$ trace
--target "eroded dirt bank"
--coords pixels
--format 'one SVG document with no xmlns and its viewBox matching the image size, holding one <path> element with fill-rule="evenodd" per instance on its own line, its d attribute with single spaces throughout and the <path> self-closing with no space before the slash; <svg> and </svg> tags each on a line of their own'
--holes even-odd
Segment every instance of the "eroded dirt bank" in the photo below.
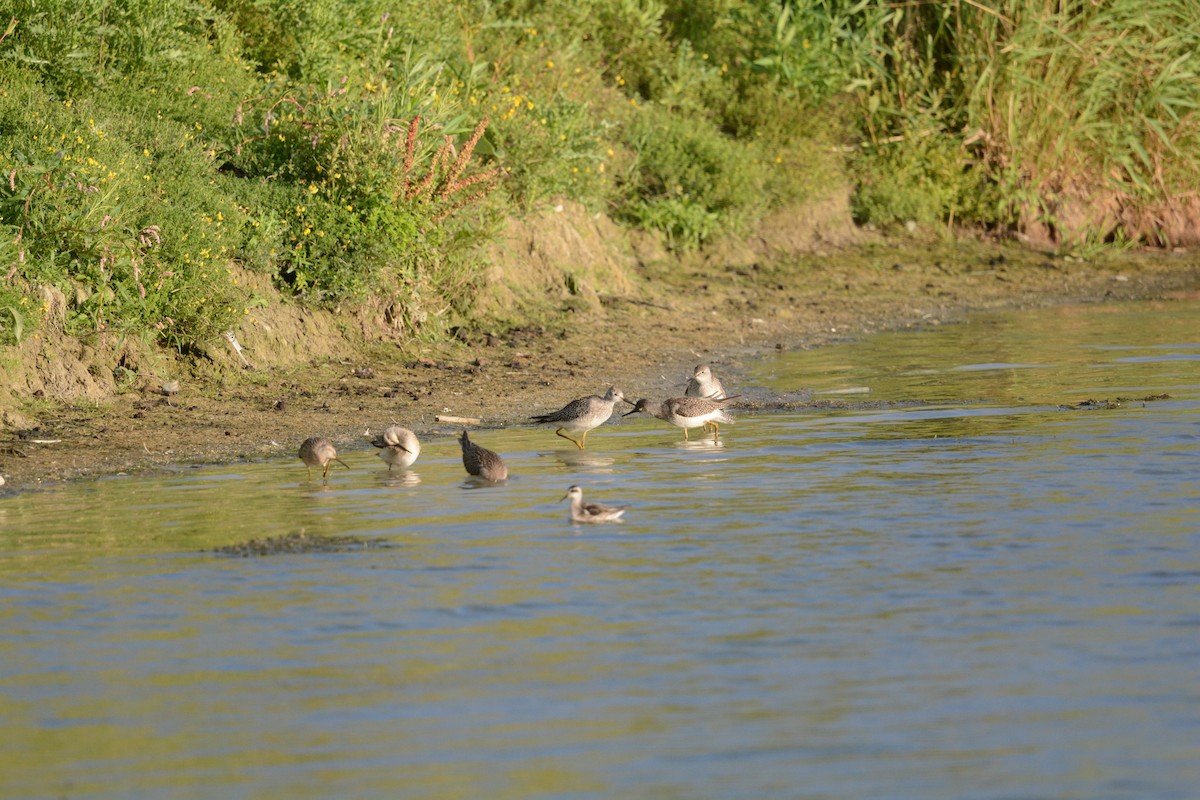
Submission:
<svg viewBox="0 0 1200 800">
<path fill-rule="evenodd" d="M 488 427 L 523 424 L 530 413 L 544 412 L 615 382 L 632 396 L 677 395 L 695 362 L 708 361 L 733 382 L 745 361 L 774 348 L 805 348 L 881 330 L 951 322 L 977 310 L 1156 297 L 1200 300 L 1200 260 L 1185 254 L 1120 255 L 1093 262 L 1051 257 L 1019 248 L 974 243 L 907 246 L 877 242 L 787 259 L 784 265 L 768 266 L 747 258 L 697 259 L 691 264 L 649 259 L 627 266 L 620 279 L 578 277 L 551 302 L 545 324 L 465 333 L 450 343 L 427 345 L 377 339 L 356 344 L 353 330 L 330 339 L 314 329 L 309 354 L 303 319 L 285 330 L 267 325 L 293 357 L 275 359 L 263 336 L 248 335 L 253 372 L 235 369 L 232 354 L 216 352 L 188 367 L 181 361 L 142 369 L 142 380 L 101 402 L 37 403 L 19 410 L 32 424 L 24 430 L 6 430 L 0 438 L 0 471 L 11 490 L 109 473 L 153 470 L 177 463 L 234 461 L 294 453 L 300 441 L 315 433 L 330 436 L 342 447 L 370 449 L 364 434 L 395 422 L 431 436 L 460 428 L 435 421 L 436 414 L 477 417 Z M 158 393 L 158 377 L 179 379 L 179 392 L 168 397 Z"/>
</svg>

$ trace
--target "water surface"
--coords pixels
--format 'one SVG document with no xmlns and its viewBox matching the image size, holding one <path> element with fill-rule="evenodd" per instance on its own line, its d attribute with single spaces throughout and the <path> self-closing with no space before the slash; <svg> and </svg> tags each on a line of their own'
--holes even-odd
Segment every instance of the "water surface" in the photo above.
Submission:
<svg viewBox="0 0 1200 800">
<path fill-rule="evenodd" d="M 1145 303 L 985 315 L 969 323 L 773 357 L 756 366 L 743 383 L 772 390 L 868 388 L 871 407 L 744 415 L 720 437 L 684 443 L 679 430 L 636 416 L 593 433 L 583 454 L 541 429 L 479 431 L 475 439 L 504 453 L 514 476 L 504 487 L 467 484 L 452 438 L 430 439 L 412 473 L 389 473 L 369 449 L 350 450 L 328 484 L 309 482 L 295 459 L 88 481 L 0 500 L 0 796 L 123 797 L 1194 798 L 1200 776 L 1200 310 L 1183 303 Z M 301 532 L 385 540 L 390 548 L 235 559 L 207 551 L 233 542 Z M 560 497 L 576 482 L 589 498 L 632 506 L 621 525 L 571 526 Z M 1117 400 L 1113 407 L 1070 408 L 1084 400 Z"/>
</svg>

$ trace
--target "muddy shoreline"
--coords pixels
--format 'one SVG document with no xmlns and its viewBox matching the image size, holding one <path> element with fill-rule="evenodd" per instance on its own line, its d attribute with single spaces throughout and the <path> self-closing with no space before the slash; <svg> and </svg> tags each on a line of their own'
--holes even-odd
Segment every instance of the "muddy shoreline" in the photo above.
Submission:
<svg viewBox="0 0 1200 800">
<path fill-rule="evenodd" d="M 814 347 L 875 332 L 950 323 L 982 310 L 1154 298 L 1200 300 L 1200 260 L 1188 254 L 1117 254 L 1095 261 L 1053 257 L 1012 246 L 960 243 L 907 250 L 891 247 L 820 253 L 779 266 L 641 267 L 637 293 L 608 294 L 599 286 L 594 307 L 567 304 L 547 323 L 508 330 L 464 332 L 450 342 L 421 345 L 366 341 L 348 346 L 340 358 L 322 358 L 299 367 L 275 368 L 260 362 L 253 371 L 214 378 L 201 371 L 181 375 L 179 391 L 167 397 L 147 383 L 102 405 L 68 405 L 39 401 L 22 410 L 37 423 L 28 429 L 0 433 L 0 471 L 10 492 L 109 474 L 159 471 L 191 463 L 223 463 L 294 455 L 299 442 L 311 435 L 327 435 L 348 451 L 370 449 L 366 435 L 392 423 L 405 424 L 424 436 L 451 435 L 461 427 L 437 422 L 438 414 L 480 418 L 482 427 L 525 425 L 529 414 L 554 410 L 570 399 L 618 384 L 630 397 L 678 395 L 694 363 L 709 362 L 735 385 L 745 363 L 770 351 Z"/>
</svg>

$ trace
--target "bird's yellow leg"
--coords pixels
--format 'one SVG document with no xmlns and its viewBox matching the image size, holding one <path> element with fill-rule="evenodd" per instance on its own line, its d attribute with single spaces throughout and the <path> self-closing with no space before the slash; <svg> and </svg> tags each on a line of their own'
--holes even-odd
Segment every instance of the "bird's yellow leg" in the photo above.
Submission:
<svg viewBox="0 0 1200 800">
<path fill-rule="evenodd" d="M 563 433 L 563 428 L 556 429 L 556 435 L 573 442 L 580 449 L 584 449 L 583 445 L 578 441 L 567 435 Z"/>
<path fill-rule="evenodd" d="M 711 422 L 714 440 L 715 443 L 718 439 L 719 433 L 719 424 L 715 422 Z"/>
<path fill-rule="evenodd" d="M 689 440 L 688 428 L 684 426 L 685 437 L 685 441 L 689 441 L 690 439 Z"/>
</svg>

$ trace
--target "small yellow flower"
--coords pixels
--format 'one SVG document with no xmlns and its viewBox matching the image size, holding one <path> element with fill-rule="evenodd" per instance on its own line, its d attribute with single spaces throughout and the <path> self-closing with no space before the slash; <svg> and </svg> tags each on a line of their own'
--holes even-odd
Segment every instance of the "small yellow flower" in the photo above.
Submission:
<svg viewBox="0 0 1200 800">
<path fill-rule="evenodd" d="M 310 184 L 309 189 L 309 194 L 317 194 L 319 191 L 319 187 L 315 184 Z"/>
<path fill-rule="evenodd" d="M 553 61 L 548 59 L 546 62 L 546 67 L 552 69 L 555 65 Z"/>
<path fill-rule="evenodd" d="M 149 157 L 151 152 L 147 149 L 149 148 L 144 148 L 143 153 L 144 157 Z"/>
</svg>

